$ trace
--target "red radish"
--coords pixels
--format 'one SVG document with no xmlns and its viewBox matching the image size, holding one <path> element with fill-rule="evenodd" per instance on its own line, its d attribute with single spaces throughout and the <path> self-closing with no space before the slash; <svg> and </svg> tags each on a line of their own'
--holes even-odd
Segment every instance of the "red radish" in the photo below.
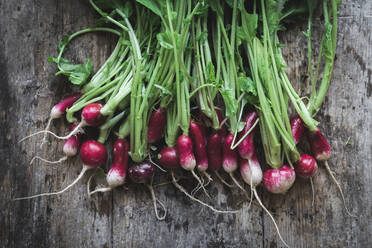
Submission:
<svg viewBox="0 0 372 248">
<path fill-rule="evenodd" d="M 238 154 L 236 149 L 232 150 L 231 149 L 231 145 L 233 141 L 234 135 L 232 134 L 228 134 L 225 138 L 222 148 L 222 156 L 223 158 L 222 165 L 224 169 L 227 173 L 230 173 L 234 171 L 238 168 Z"/>
<path fill-rule="evenodd" d="M 38 156 L 36 156 L 31 160 L 30 164 L 32 164 L 35 159 L 39 159 L 43 161 L 48 163 L 55 164 L 62 162 L 66 160 L 70 157 L 74 156 L 77 154 L 80 143 L 82 133 L 80 132 L 76 133 L 78 134 L 73 135 L 65 141 L 63 148 L 63 153 L 64 151 L 65 156 L 56 161 L 50 161 L 45 159 Z M 71 131 L 75 129 L 75 127 L 80 123 L 74 122 L 76 123 L 71 124 L 69 131 Z"/>
<path fill-rule="evenodd" d="M 313 132 L 308 131 L 308 137 L 312 152 L 312 153 L 316 160 L 322 161 L 326 161 L 330 157 L 332 152 L 330 147 L 326 139 L 319 129 L 315 129 L 317 130 Z"/>
<path fill-rule="evenodd" d="M 222 140 L 224 140 L 224 138 L 225 138 L 227 134 L 227 130 L 225 124 L 223 123 L 225 120 L 221 111 L 222 110 L 217 109 L 215 110 L 218 117 L 218 118 L 220 125 L 220 129 L 218 131 Z"/>
<path fill-rule="evenodd" d="M 225 139 L 222 146 L 222 154 L 223 158 L 222 165 L 225 172 L 228 173 L 233 181 L 237 186 L 239 188 L 246 194 L 247 198 L 248 198 L 247 192 L 239 183 L 234 176 L 234 172 L 238 167 L 238 153 L 236 149 L 231 149 L 232 143 L 233 143 L 234 135 L 232 134 L 228 134 L 225 138 Z"/>
<path fill-rule="evenodd" d="M 80 129 L 86 126 L 91 126 L 96 127 L 101 125 L 106 119 L 106 117 L 101 114 L 100 111 L 103 107 L 102 104 L 98 103 L 92 103 L 87 105 L 83 108 L 81 116 L 82 120 L 79 124 L 79 125 L 66 136 L 59 136 L 47 130 L 45 131 L 40 131 L 33 134 L 24 138 L 19 141 L 20 142 L 27 138 L 40 133 L 48 133 L 52 135 L 58 139 L 62 139 L 65 140 L 69 138 L 79 132 Z"/>
<path fill-rule="evenodd" d="M 168 169 L 174 169 L 178 167 L 179 165 L 179 158 L 177 149 L 174 147 L 164 147 L 160 152 L 158 156 L 159 162 L 162 166 Z"/>
<path fill-rule="evenodd" d="M 263 175 L 259 162 L 257 159 L 255 154 L 253 154 L 249 160 L 243 159 L 240 160 L 240 169 L 241 175 L 244 181 L 251 186 L 251 190 L 252 192 L 251 197 L 253 193 L 255 197 L 260 205 L 269 216 L 273 222 L 279 237 L 285 246 L 289 247 L 284 240 L 281 235 L 279 229 L 273 216 L 263 204 L 259 196 L 258 195 L 256 188 L 262 181 Z"/>
<path fill-rule="evenodd" d="M 191 139 L 186 135 L 180 135 L 177 141 L 177 148 L 180 160 L 180 164 L 182 168 L 189 171 L 193 171 L 196 165 L 196 161 L 193 152 L 193 145 Z"/>
<path fill-rule="evenodd" d="M 66 191 L 78 182 L 83 176 L 87 170 L 94 169 L 102 165 L 106 162 L 107 158 L 107 153 L 105 148 L 102 144 L 94 140 L 90 140 L 83 143 L 80 150 L 80 158 L 83 163 L 83 167 L 78 177 L 69 185 L 62 190 L 57 192 L 47 193 L 40 194 L 32 196 L 13 199 L 18 200 L 35 198 L 40 196 L 44 196 L 55 195 L 61 194 Z"/>
<path fill-rule="evenodd" d="M 152 197 L 155 214 L 158 220 L 164 220 L 166 216 L 167 212 L 165 207 L 163 203 L 156 199 L 155 193 L 152 186 L 152 179 L 155 173 L 155 168 L 153 164 L 149 162 L 141 162 L 143 163 L 133 165 L 133 166 L 129 168 L 128 173 L 129 176 L 132 181 L 136 183 L 144 183 L 148 188 L 150 192 Z M 163 216 L 159 216 L 158 211 L 157 204 L 158 202 L 161 206 L 164 212 Z"/>
<path fill-rule="evenodd" d="M 180 135 L 177 141 L 177 148 L 180 160 L 180 164 L 182 168 L 188 171 L 191 171 L 192 175 L 195 177 L 198 182 L 202 187 L 206 195 L 209 197 L 209 195 L 205 189 L 201 180 L 198 176 L 194 171 L 195 165 L 196 167 L 196 162 L 195 157 L 193 153 L 193 145 L 191 139 L 186 135 Z"/>
<path fill-rule="evenodd" d="M 124 184 L 128 165 L 129 153 L 128 155 L 129 149 L 129 143 L 127 140 L 119 138 L 115 142 L 113 146 L 113 158 L 112 165 L 106 177 L 106 180 L 108 184 L 108 187 L 96 189 L 88 194 L 91 195 L 97 192 L 105 192 L 110 191 L 114 188 Z M 88 185 L 89 188 L 89 182 Z"/>
<path fill-rule="evenodd" d="M 200 127 L 196 122 L 192 121 L 190 121 L 189 132 L 190 132 L 193 145 L 195 152 L 196 161 L 197 169 L 202 172 L 207 170 L 208 166 L 208 159 L 206 149 L 206 140 Z"/>
<path fill-rule="evenodd" d="M 319 161 L 324 161 L 324 164 L 329 174 L 336 185 L 341 195 L 345 208 L 346 212 L 352 217 L 356 217 L 355 215 L 351 214 L 346 205 L 346 203 L 343 191 L 340 184 L 336 178 L 335 177 L 333 172 L 329 166 L 328 161 L 327 161 L 330 157 L 332 152 L 331 148 L 328 143 L 327 139 L 324 136 L 320 131 L 319 129 L 315 129 L 317 130 L 313 132 L 308 131 L 308 138 L 314 158 Z"/>
<path fill-rule="evenodd" d="M 222 140 L 220 135 L 219 132 L 215 131 L 209 135 L 207 145 L 208 162 L 209 162 L 208 166 L 211 170 L 216 171 L 217 171 L 221 168 L 222 162 Z"/>
<path fill-rule="evenodd" d="M 306 129 L 305 124 L 302 120 L 298 114 L 291 119 L 290 123 L 292 134 L 296 145 L 297 144 L 300 142 L 300 141 L 305 132 Z"/>
<path fill-rule="evenodd" d="M 44 133 L 44 137 L 43 137 L 41 145 L 45 144 L 46 138 L 46 134 L 48 130 L 49 132 L 50 125 L 52 120 L 60 118 L 65 114 L 67 108 L 69 108 L 81 97 L 81 93 L 76 93 L 69 96 L 62 100 L 54 106 L 51 110 L 49 119 L 46 128 L 43 130 L 28 136 L 20 140 L 20 142 L 28 138 L 40 133 Z"/>
<path fill-rule="evenodd" d="M 245 159 L 250 159 L 253 155 L 255 152 L 253 141 L 254 135 L 254 130 L 252 130 L 241 142 L 238 146 L 238 150 L 241 157 Z M 252 111 L 247 114 L 243 120 L 246 123 L 243 130 L 242 131 L 239 136 L 240 139 L 244 137 L 254 125 L 258 119 L 258 115 L 256 111 Z"/>
<path fill-rule="evenodd" d="M 152 113 L 149 120 L 147 137 L 148 141 L 148 143 L 154 143 L 158 141 L 163 135 L 164 128 L 166 123 L 166 117 L 165 110 L 160 107 L 155 110 Z"/>
<path fill-rule="evenodd" d="M 315 175 L 318 169 L 318 166 L 315 159 L 311 156 L 306 154 L 302 154 L 300 157 L 300 161 L 298 161 L 295 165 L 295 171 L 298 176 L 305 178 L 309 178 Z"/>
<path fill-rule="evenodd" d="M 287 192 L 288 190 L 293 184 L 295 180 L 295 171 L 291 168 L 285 165 L 278 169 L 270 169 L 265 171 L 263 176 L 263 180 L 265 188 L 270 192 L 276 194 L 280 193 L 283 194 Z"/>
</svg>

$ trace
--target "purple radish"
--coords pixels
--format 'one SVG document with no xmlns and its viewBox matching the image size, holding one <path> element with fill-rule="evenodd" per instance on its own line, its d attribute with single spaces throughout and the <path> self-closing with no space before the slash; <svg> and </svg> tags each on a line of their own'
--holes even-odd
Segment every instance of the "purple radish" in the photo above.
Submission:
<svg viewBox="0 0 372 248">
<path fill-rule="evenodd" d="M 38 197 L 42 196 L 46 196 L 62 194 L 78 182 L 82 178 L 86 171 L 97 168 L 105 163 L 107 159 L 107 153 L 105 148 L 102 144 L 94 140 L 90 140 L 83 143 L 80 150 L 80 157 L 83 164 L 83 168 L 80 173 L 78 177 L 69 185 L 62 190 L 57 192 L 47 193 L 40 194 L 32 196 L 13 199 L 18 200 L 29 199 Z"/>
<path fill-rule="evenodd" d="M 298 144 L 300 141 L 306 130 L 305 124 L 302 120 L 299 115 L 297 115 L 293 117 L 290 122 L 291 130 L 295 143 L 296 144 Z"/>
<path fill-rule="evenodd" d="M 152 180 L 155 173 L 155 167 L 152 163 L 148 162 L 142 162 L 142 163 L 131 166 L 128 171 L 128 175 L 131 180 L 135 183 L 142 183 L 146 185 L 150 191 L 153 202 L 154 209 L 156 217 L 159 220 L 164 220 L 166 216 L 167 212 L 165 207 L 163 203 L 158 200 L 155 195 L 155 193 L 152 186 Z M 164 212 L 163 216 L 159 216 L 158 211 L 157 204 L 158 202 Z"/>
</svg>

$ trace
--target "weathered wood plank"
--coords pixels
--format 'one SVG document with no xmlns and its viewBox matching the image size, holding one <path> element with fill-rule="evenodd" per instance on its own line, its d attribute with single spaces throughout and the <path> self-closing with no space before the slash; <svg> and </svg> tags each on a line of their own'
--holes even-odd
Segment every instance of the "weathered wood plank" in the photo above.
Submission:
<svg viewBox="0 0 372 248">
<path fill-rule="evenodd" d="M 170 185 L 156 189 L 157 197 L 166 204 L 169 212 L 165 221 L 159 222 L 154 217 L 151 199 L 145 186 L 133 185 L 118 189 L 111 193 L 90 198 L 86 197 L 86 180 L 61 196 L 13 203 L 9 201 L 12 197 L 59 189 L 74 179 L 81 167 L 78 157 L 65 165 L 50 167 L 37 163 L 29 167 L 28 162 L 36 154 L 55 159 L 59 158 L 62 145 L 51 138 L 51 145 L 40 151 L 36 138 L 18 145 L 20 138 L 45 126 L 50 106 L 71 90 L 63 78 L 54 76 L 55 66 L 46 61 L 48 55 L 56 55 L 56 44 L 63 34 L 70 33 L 93 24 L 94 19 L 93 12 L 86 1 L 10 1 L 0 0 L 0 169 L 0 247 L 165 247 L 282 247 L 270 220 L 256 204 L 248 212 L 247 203 L 241 204 L 243 197 L 236 189 L 231 190 L 217 183 L 209 189 L 214 198 L 213 205 L 221 209 L 229 207 L 243 209 L 238 215 L 218 215 L 191 202 Z M 372 170 L 370 164 L 372 157 L 372 63 L 370 59 L 372 55 L 372 2 L 364 0 L 345 0 L 340 9 L 339 39 L 333 79 L 326 102 L 318 118 L 322 120 L 322 127 L 335 151 L 330 163 L 347 194 L 347 204 L 359 220 L 347 216 L 336 188 L 322 167 L 314 181 L 316 193 L 315 206 L 311 207 L 311 194 L 309 182 L 298 179 L 293 188 L 284 196 L 275 196 L 258 189 L 264 202 L 274 214 L 284 238 L 292 247 L 367 247 L 371 243 L 372 223 Z M 85 61 L 89 56 L 96 66 L 104 61 L 113 46 L 112 38 L 101 35 L 86 35 L 71 45 L 68 52 L 76 61 Z M 287 56 L 290 76 L 293 82 L 302 82 L 306 70 L 305 37 L 297 35 L 305 26 L 294 26 L 283 38 L 289 45 L 283 50 Z M 59 133 L 66 129 L 63 121 L 56 121 L 52 128 Z M 159 176 L 156 181 L 166 180 L 166 176 Z M 307 88 L 305 83 L 298 88 Z"/>
</svg>

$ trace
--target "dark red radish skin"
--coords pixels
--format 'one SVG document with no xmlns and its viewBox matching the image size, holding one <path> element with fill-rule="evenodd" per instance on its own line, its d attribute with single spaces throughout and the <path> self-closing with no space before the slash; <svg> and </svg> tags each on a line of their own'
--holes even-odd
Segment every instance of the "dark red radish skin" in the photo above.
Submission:
<svg viewBox="0 0 372 248">
<path fill-rule="evenodd" d="M 150 181 L 154 175 L 155 173 L 155 166 L 151 163 L 146 161 L 139 164 L 136 164 L 130 167 L 128 171 L 128 175 L 131 180 L 135 183 L 146 183 Z"/>
<path fill-rule="evenodd" d="M 321 161 L 325 161 L 329 159 L 331 155 L 332 151 L 330 146 L 329 146 L 328 142 L 324 136 L 320 131 L 319 129 L 315 129 L 317 130 L 313 132 L 308 131 L 308 138 L 311 148 L 312 153 L 316 160 Z"/>
<path fill-rule="evenodd" d="M 94 169 L 102 165 L 106 162 L 107 158 L 107 153 L 105 148 L 102 144 L 94 140 L 90 140 L 83 143 L 80 150 L 80 158 L 83 163 L 83 167 L 78 177 L 69 185 L 62 190 L 57 192 L 39 194 L 37 195 L 27 197 L 17 198 L 15 200 L 29 199 L 38 197 L 42 196 L 46 196 L 62 194 L 78 182 L 84 175 L 87 170 Z"/>
<path fill-rule="evenodd" d="M 265 188 L 270 192 L 275 194 L 279 194 L 279 193 L 283 194 L 287 192 L 288 190 L 293 184 L 295 180 L 295 171 L 291 168 L 285 165 L 284 164 L 281 168 L 277 169 L 270 169 L 265 171 L 263 176 L 263 180 Z"/>
<path fill-rule="evenodd" d="M 127 140 L 118 138 L 115 142 L 113 146 L 113 162 L 111 167 L 106 177 L 106 180 L 110 188 L 119 187 L 117 186 L 123 185 L 125 181 L 128 164 L 129 154 L 128 155 L 129 149 L 129 143 Z"/>
<path fill-rule="evenodd" d="M 206 140 L 200 127 L 196 122 L 192 121 L 190 121 L 189 131 L 190 133 L 191 139 L 193 143 L 193 147 L 195 152 L 196 165 L 198 170 L 201 171 L 206 171 L 208 167 L 208 160 L 206 148 Z"/>
<path fill-rule="evenodd" d="M 255 130 L 252 130 L 251 133 L 246 136 L 241 142 L 238 147 L 239 154 L 241 158 L 248 159 L 250 159 L 255 153 L 254 140 L 254 136 Z M 242 120 L 246 123 L 242 132 L 240 132 L 239 136 L 239 140 L 251 129 L 257 120 L 258 119 L 258 115 L 256 111 L 250 111 Z"/>
<path fill-rule="evenodd" d="M 318 169 L 318 166 L 315 159 L 311 156 L 306 154 L 302 154 L 300 157 L 300 161 L 296 163 L 294 167 L 296 174 L 303 178 L 309 178 L 315 175 Z"/>
<path fill-rule="evenodd" d="M 238 167 L 238 153 L 236 149 L 232 150 L 231 149 L 231 145 L 233 141 L 234 138 L 234 134 L 228 134 L 225 138 L 223 143 L 222 150 L 222 165 L 225 171 L 228 173 L 234 172 Z"/>
<path fill-rule="evenodd" d="M 166 114 L 164 109 L 160 107 L 155 110 L 152 113 L 149 120 L 147 138 L 148 139 L 148 143 L 154 143 L 161 139 L 163 135 L 163 133 L 166 123 Z"/>
<path fill-rule="evenodd" d="M 159 164 L 168 169 L 174 169 L 179 167 L 179 157 L 177 149 L 174 147 L 164 147 L 160 152 L 158 156 Z"/>
<path fill-rule="evenodd" d="M 196 164 L 195 155 L 194 157 L 193 149 L 193 145 L 191 139 L 186 135 L 180 135 L 177 141 L 177 150 L 179 155 L 179 159 L 180 165 L 183 169 L 190 171 L 191 171 L 195 168 Z"/>
<path fill-rule="evenodd" d="M 214 171 L 218 171 L 221 168 L 222 164 L 222 140 L 220 135 L 218 131 L 214 131 L 209 135 L 207 145 L 208 164 L 208 168 Z"/>
<path fill-rule="evenodd" d="M 102 109 L 103 105 L 99 103 L 92 103 L 85 106 L 82 111 L 82 119 L 86 124 L 86 125 L 95 127 L 99 126 L 104 123 L 104 122 L 106 119 L 106 117 L 101 114 L 100 111 Z"/>
<path fill-rule="evenodd" d="M 300 141 L 306 130 L 305 124 L 302 120 L 299 115 L 297 115 L 293 117 L 290 122 L 291 130 L 295 143 L 296 144 L 298 144 Z"/>
<path fill-rule="evenodd" d="M 225 124 L 221 125 L 221 124 L 224 120 L 223 114 L 222 114 L 221 110 L 217 109 L 215 110 L 218 117 L 218 118 L 220 125 L 220 129 L 218 131 L 220 136 L 222 140 L 223 141 L 227 134 L 227 130 Z"/>
</svg>

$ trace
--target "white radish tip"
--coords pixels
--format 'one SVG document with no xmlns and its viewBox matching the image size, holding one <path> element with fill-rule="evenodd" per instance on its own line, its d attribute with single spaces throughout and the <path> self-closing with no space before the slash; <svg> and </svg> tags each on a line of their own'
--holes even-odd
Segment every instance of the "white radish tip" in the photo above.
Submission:
<svg viewBox="0 0 372 248">
<path fill-rule="evenodd" d="M 120 171 L 119 171 L 115 169 L 109 171 L 106 177 L 106 180 L 108 184 L 111 188 L 114 188 L 124 184 L 125 180 L 125 173 L 124 175 L 120 173 Z"/>
<path fill-rule="evenodd" d="M 51 119 L 57 119 L 62 117 L 64 113 L 65 112 L 60 111 L 60 110 L 57 106 L 57 105 L 55 106 L 51 109 L 50 116 Z"/>
</svg>

